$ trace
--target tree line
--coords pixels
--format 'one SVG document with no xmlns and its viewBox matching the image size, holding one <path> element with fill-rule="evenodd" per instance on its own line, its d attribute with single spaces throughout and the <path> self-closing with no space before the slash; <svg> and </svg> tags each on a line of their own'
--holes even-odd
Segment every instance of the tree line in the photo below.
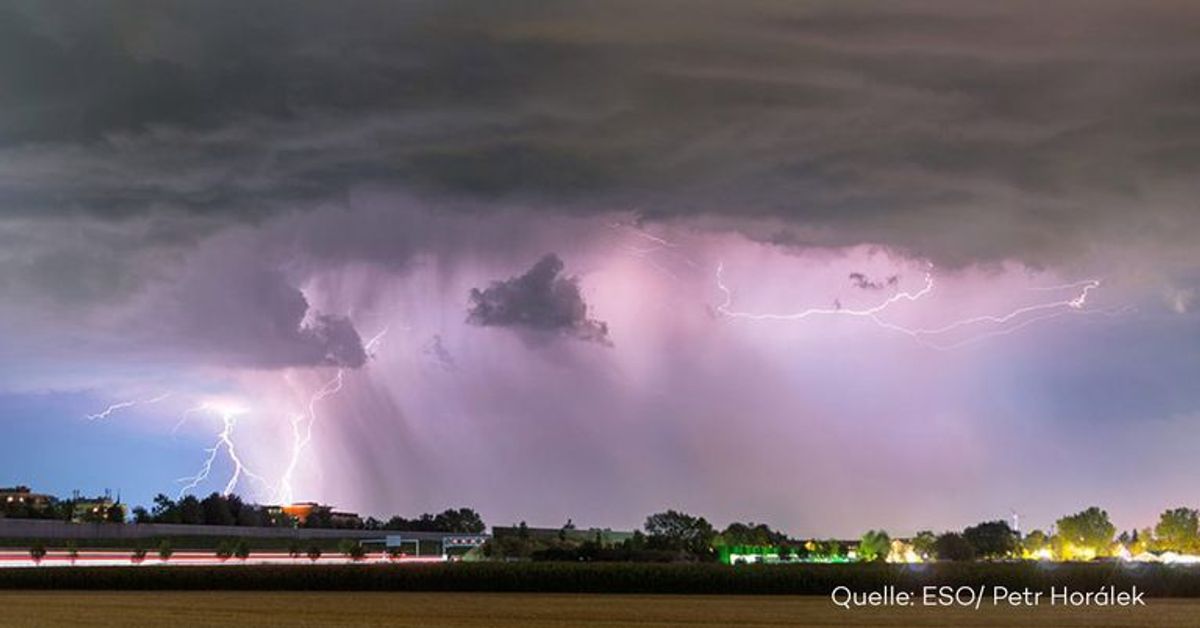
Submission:
<svg viewBox="0 0 1200 628">
<path fill-rule="evenodd" d="M 486 524 L 477 512 L 469 508 L 448 509 L 438 514 L 425 513 L 411 519 L 396 515 L 385 521 L 371 517 L 364 519 L 335 519 L 328 507 L 315 507 L 302 522 L 279 509 L 247 502 L 235 494 L 224 495 L 215 492 L 202 499 L 189 494 L 175 501 L 162 493 L 154 497 L 152 509 L 137 507 L 133 509 L 133 523 L 163 523 L 193 525 L 237 526 L 252 527 L 295 527 L 439 532 L 458 533 L 481 533 L 486 530 Z"/>
<path fill-rule="evenodd" d="M 118 523 L 126 521 L 127 513 L 125 506 L 119 503 L 100 508 L 85 508 L 84 504 L 95 504 L 95 500 L 56 500 L 40 505 L 18 502 L 0 504 L 0 518 L 54 520 L 71 522 L 100 523 L 107 522 Z"/>
<path fill-rule="evenodd" d="M 883 529 L 869 530 L 855 540 L 823 539 L 796 539 L 765 524 L 734 522 L 719 530 L 703 517 L 673 510 L 648 515 L 642 528 L 618 543 L 605 543 L 599 531 L 592 540 L 574 541 L 563 534 L 555 538 L 535 537 L 522 521 L 515 536 L 492 539 L 484 549 L 486 556 L 503 559 L 672 562 L 685 561 L 715 561 L 721 549 L 770 548 L 779 561 L 835 562 L 853 559 L 859 561 L 955 561 L 1024 559 L 1077 561 L 1155 553 L 1200 554 L 1200 510 L 1183 507 L 1163 511 L 1156 526 L 1118 533 L 1105 510 L 1094 507 L 1057 519 L 1051 532 L 1036 530 L 1023 534 L 1002 520 L 985 521 L 962 529 L 936 533 L 928 529 L 906 538 L 893 538 Z"/>
</svg>

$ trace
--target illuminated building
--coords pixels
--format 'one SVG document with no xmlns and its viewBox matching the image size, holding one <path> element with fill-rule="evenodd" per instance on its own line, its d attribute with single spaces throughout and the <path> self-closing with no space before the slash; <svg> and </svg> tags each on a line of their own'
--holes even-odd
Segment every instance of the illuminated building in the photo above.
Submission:
<svg viewBox="0 0 1200 628">
<path fill-rule="evenodd" d="M 756 563 L 779 562 L 780 558 L 780 548 L 775 546 L 737 545 L 723 545 L 716 548 L 719 561 L 724 564 L 741 564 Z"/>
<path fill-rule="evenodd" d="M 28 486 L 0 487 L 0 511 L 24 507 L 33 510 L 43 510 L 56 500 L 50 495 L 34 493 Z"/>
<path fill-rule="evenodd" d="M 293 504 L 278 506 L 280 512 L 295 519 L 298 525 L 304 525 L 309 517 L 313 512 L 321 507 L 317 502 L 301 502 Z"/>
<path fill-rule="evenodd" d="M 71 500 L 72 512 L 71 520 L 76 523 L 85 522 L 106 521 L 110 511 L 116 504 L 107 490 L 103 496 L 91 497 L 82 497 L 77 490 L 73 495 Z"/>
<path fill-rule="evenodd" d="M 320 504 L 316 502 L 298 502 L 292 504 L 266 507 L 270 515 L 282 515 L 292 518 L 298 527 L 306 525 L 310 518 L 314 518 L 321 523 L 320 527 L 351 529 L 357 529 L 363 527 L 362 518 L 356 513 L 335 510 L 330 506 Z"/>
</svg>

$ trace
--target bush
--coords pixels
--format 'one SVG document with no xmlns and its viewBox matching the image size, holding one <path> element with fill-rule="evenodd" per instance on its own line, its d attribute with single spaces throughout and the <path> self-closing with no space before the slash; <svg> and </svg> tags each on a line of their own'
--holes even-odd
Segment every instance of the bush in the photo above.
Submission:
<svg viewBox="0 0 1200 628">
<path fill-rule="evenodd" d="M 31 558 L 35 563 L 40 563 L 42 559 L 46 556 L 47 550 L 43 542 L 38 541 L 31 544 L 28 551 Z"/>
<path fill-rule="evenodd" d="M 147 554 L 147 550 L 143 548 L 139 547 L 135 547 L 131 553 L 131 560 L 136 563 L 138 562 L 142 562 Z"/>
<path fill-rule="evenodd" d="M 244 539 L 238 539 L 233 545 L 233 555 L 241 560 L 245 560 L 249 558 L 251 551 L 248 541 Z"/>
<path fill-rule="evenodd" d="M 320 558 L 322 554 L 322 551 L 320 547 L 316 545 L 312 545 L 307 549 L 306 554 L 309 559 L 314 562 Z"/>
<path fill-rule="evenodd" d="M 358 542 L 350 539 L 346 539 L 339 542 L 338 548 L 340 553 L 353 560 L 360 560 L 364 558 L 366 554 L 365 548 Z"/>
<path fill-rule="evenodd" d="M 219 558 L 223 560 L 227 559 L 233 556 L 234 550 L 233 544 L 227 540 L 223 540 L 216 546 L 215 555 Z"/>
<path fill-rule="evenodd" d="M 158 546 L 158 555 L 161 561 L 168 561 L 174 552 L 171 542 L 165 538 Z"/>
</svg>

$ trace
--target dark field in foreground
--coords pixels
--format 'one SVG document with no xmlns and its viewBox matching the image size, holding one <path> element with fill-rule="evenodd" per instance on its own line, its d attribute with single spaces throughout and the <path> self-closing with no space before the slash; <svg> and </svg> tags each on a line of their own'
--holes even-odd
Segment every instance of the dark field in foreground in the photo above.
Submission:
<svg viewBox="0 0 1200 628">
<path fill-rule="evenodd" d="M 1200 600 L 1151 600 L 1147 607 L 1073 609 L 1053 606 L 1028 609 L 988 608 L 974 610 L 913 608 L 845 610 L 833 606 L 827 598 L 782 596 L 758 597 L 569 594 L 421 593 L 177 592 L 0 592 L 3 624 L 6 628 L 55 628 L 66 626 L 93 628 L 143 627 L 204 628 L 251 626 L 256 628 L 391 627 L 465 627 L 476 628 L 602 626 L 608 628 L 694 626 L 838 626 L 868 627 L 933 626 L 983 627 L 1018 626 L 1025 628 L 1154 626 L 1167 628 L 1198 625 Z"/>
</svg>

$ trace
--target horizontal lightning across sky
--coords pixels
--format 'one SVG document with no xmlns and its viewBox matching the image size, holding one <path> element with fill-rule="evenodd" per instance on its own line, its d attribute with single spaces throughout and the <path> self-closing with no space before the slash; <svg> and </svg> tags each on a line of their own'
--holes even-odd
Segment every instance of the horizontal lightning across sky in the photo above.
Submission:
<svg viewBox="0 0 1200 628">
<path fill-rule="evenodd" d="M 1090 294 L 1101 286 L 1100 279 L 1089 279 L 1063 285 L 1035 288 L 1040 292 L 1069 292 L 1068 296 L 1027 305 L 1016 306 L 1003 312 L 969 316 L 935 326 L 924 327 L 903 325 L 886 319 L 887 313 L 899 304 L 915 302 L 932 297 L 935 289 L 933 268 L 926 271 L 921 288 L 915 291 L 899 290 L 875 305 L 857 308 L 843 307 L 838 303 L 833 307 L 817 307 L 785 312 L 758 312 L 735 309 L 733 305 L 734 292 L 724 281 L 724 264 L 719 262 L 715 274 L 715 284 L 725 300 L 714 308 L 721 315 L 730 319 L 757 321 L 798 321 L 814 317 L 847 317 L 864 319 L 882 328 L 909 336 L 934 349 L 951 349 L 975 343 L 987 338 L 1010 334 L 1033 324 L 1076 312 L 1085 313 L 1114 313 L 1120 310 L 1109 309 L 1090 311 L 1085 310 Z M 961 330 L 966 330 L 966 337 L 943 342 L 939 338 Z"/>
</svg>

